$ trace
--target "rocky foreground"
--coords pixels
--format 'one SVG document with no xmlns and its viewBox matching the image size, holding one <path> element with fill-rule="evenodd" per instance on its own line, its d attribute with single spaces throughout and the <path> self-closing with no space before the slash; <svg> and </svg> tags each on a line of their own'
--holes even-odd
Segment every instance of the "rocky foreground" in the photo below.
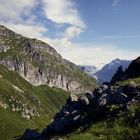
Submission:
<svg viewBox="0 0 140 140">
<path fill-rule="evenodd" d="M 117 111 L 124 111 L 128 111 L 132 103 L 140 104 L 140 90 L 135 83 L 135 82 L 131 81 L 128 85 L 122 86 L 116 87 L 118 86 L 107 85 L 103 85 L 100 87 L 96 88 L 93 92 L 94 93 L 84 93 L 86 94 L 80 96 L 72 95 L 67 99 L 65 106 L 63 106 L 61 110 L 55 116 L 53 121 L 50 125 L 46 126 L 48 127 L 41 132 L 43 133 L 39 133 L 32 130 L 27 129 L 23 135 L 20 139 L 21 140 L 45 140 L 50 139 L 51 136 L 57 134 L 64 134 L 70 132 L 75 129 L 80 127 L 81 126 L 86 127 L 87 124 L 93 121 L 99 120 L 107 115 L 113 116 L 117 115 Z M 111 106 L 112 105 L 116 105 L 119 107 L 118 108 L 116 112 L 110 113 L 109 106 Z M 136 119 L 137 122 L 140 121 L 140 114 L 137 114 Z"/>
</svg>

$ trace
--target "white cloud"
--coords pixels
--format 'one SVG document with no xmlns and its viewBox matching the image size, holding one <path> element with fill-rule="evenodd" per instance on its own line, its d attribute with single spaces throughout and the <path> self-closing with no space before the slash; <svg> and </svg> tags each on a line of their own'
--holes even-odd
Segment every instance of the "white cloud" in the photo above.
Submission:
<svg viewBox="0 0 140 140">
<path fill-rule="evenodd" d="M 25 15 L 29 15 L 29 12 L 30 14 L 32 8 L 35 7 L 35 6 L 37 2 L 36 0 L 19 0 L 21 1 L 17 0 L 0 0 L 0 20 L 12 20 L 16 21 L 20 20 L 21 16 L 22 14 L 22 16 Z"/>
<path fill-rule="evenodd" d="M 4 25 L 12 30 L 13 30 L 18 33 L 28 37 L 37 38 L 42 36 L 42 33 L 47 31 L 47 28 L 40 23 L 35 21 L 37 17 L 32 12 L 33 9 L 37 6 L 38 2 L 37 0 L 20 0 L 22 1 L 16 0 L 0 0 L 0 24 Z"/>
<path fill-rule="evenodd" d="M 69 25 L 62 34 L 62 38 L 63 37 L 70 39 L 74 37 L 79 35 L 82 31 L 83 32 L 86 27 L 86 26 L 83 20 L 81 19 L 77 9 L 76 10 L 75 3 L 71 0 L 42 0 L 44 4 L 43 7 L 47 19 L 49 19 L 53 22 L 57 24 L 67 24 Z"/>
<path fill-rule="evenodd" d="M 43 33 L 44 31 L 45 30 L 43 25 L 36 23 L 37 19 L 36 15 L 32 12 L 32 9 L 36 8 L 39 3 L 39 1 L 37 0 L 21 0 L 19 3 L 19 0 L 0 0 L 1 3 L 0 8 L 0 23 L 3 23 L 7 25 L 16 31 L 23 34 L 23 35 L 31 37 L 31 32 L 33 37 L 38 37 L 42 30 Z M 82 32 L 83 32 L 86 26 L 85 25 L 84 21 L 82 21 L 79 15 L 78 11 L 75 6 L 75 2 L 74 4 L 72 0 L 41 0 L 40 3 L 41 4 L 42 2 L 42 10 L 43 8 L 47 19 L 51 20 L 53 22 L 57 24 L 55 25 L 61 25 L 68 24 L 68 27 L 63 31 L 60 33 L 55 33 L 54 31 L 54 34 L 59 34 L 59 39 L 60 37 L 63 38 L 71 39 L 76 36 L 77 36 Z M 42 22 L 40 21 L 38 20 L 38 22 Z M 37 35 L 34 34 L 36 33 Z M 38 34 L 37 32 L 38 30 Z"/>
<path fill-rule="evenodd" d="M 80 34 L 83 30 L 81 28 L 73 26 L 69 27 L 68 27 L 62 35 L 62 37 L 70 39 L 76 36 L 80 35 Z"/>
<path fill-rule="evenodd" d="M 64 23 L 68 24 L 82 28 L 85 28 L 85 24 L 81 19 L 79 15 L 78 10 L 76 9 L 74 4 L 72 0 L 42 0 L 44 4 L 44 8 L 43 8 L 47 17 L 47 18 L 56 23 L 61 24 L 66 24 Z"/>
</svg>

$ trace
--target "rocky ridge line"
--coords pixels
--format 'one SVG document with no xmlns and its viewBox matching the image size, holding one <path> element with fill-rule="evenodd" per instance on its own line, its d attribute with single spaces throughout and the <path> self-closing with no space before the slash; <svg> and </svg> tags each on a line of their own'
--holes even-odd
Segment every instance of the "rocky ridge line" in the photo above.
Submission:
<svg viewBox="0 0 140 140">
<path fill-rule="evenodd" d="M 56 52 L 56 50 L 47 44 L 41 41 L 36 39 L 32 39 L 25 37 L 22 36 L 14 32 L 3 26 L 0 26 L 0 64 L 4 65 L 5 66 L 10 70 L 16 71 L 19 74 L 33 85 L 37 86 L 46 84 L 50 86 L 51 87 L 55 87 L 60 88 L 67 91 L 75 93 L 82 93 L 86 91 L 87 90 L 91 90 L 94 88 L 96 81 L 87 75 L 81 72 L 78 67 L 74 64 L 62 58 L 61 55 Z"/>
</svg>

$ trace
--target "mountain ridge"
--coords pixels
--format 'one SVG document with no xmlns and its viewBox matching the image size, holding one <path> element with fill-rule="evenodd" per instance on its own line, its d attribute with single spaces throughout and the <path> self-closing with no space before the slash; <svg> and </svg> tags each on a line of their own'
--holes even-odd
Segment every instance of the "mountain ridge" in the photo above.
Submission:
<svg viewBox="0 0 140 140">
<path fill-rule="evenodd" d="M 128 66 L 130 64 L 131 60 L 125 60 L 117 58 L 113 60 L 109 63 L 105 64 L 102 68 L 103 69 L 97 69 L 96 66 L 90 66 L 82 65 L 84 66 L 79 66 L 81 70 L 82 71 L 86 73 L 97 80 L 100 83 L 106 82 L 110 82 L 110 81 L 112 77 L 115 73 L 118 68 L 118 67 L 122 65 L 123 70 L 125 70 Z"/>
<path fill-rule="evenodd" d="M 55 87 L 60 88 L 67 91 L 78 93 L 82 93 L 87 90 L 93 89 L 96 84 L 95 80 L 90 77 L 86 74 L 81 72 L 77 66 L 71 62 L 68 61 L 62 58 L 62 56 L 56 52 L 56 50 L 49 45 L 48 44 L 36 39 L 31 39 L 15 33 L 7 28 L 3 26 L 0 26 L 0 64 L 6 66 L 9 70 L 13 70 L 20 74 L 20 75 L 32 84 L 37 86 L 46 84 L 50 86 L 51 87 Z"/>
<path fill-rule="evenodd" d="M 125 60 L 121 59 L 123 60 L 117 58 L 113 60 L 109 63 L 105 65 L 102 69 L 98 71 L 94 74 L 97 78 L 99 83 L 107 82 L 111 82 L 110 81 L 112 77 L 115 73 L 119 66 L 123 66 L 121 67 L 125 70 L 127 68 L 131 61 L 129 60 Z"/>
</svg>

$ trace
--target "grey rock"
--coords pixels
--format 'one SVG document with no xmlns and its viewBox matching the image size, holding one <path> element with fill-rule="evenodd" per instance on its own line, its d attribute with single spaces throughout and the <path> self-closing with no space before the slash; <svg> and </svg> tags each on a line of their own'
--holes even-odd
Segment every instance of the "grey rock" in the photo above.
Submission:
<svg viewBox="0 0 140 140">
<path fill-rule="evenodd" d="M 137 85 L 134 81 L 130 81 L 129 85 L 127 86 L 135 88 L 137 87 Z"/>
<path fill-rule="evenodd" d="M 99 106 L 103 106 L 107 105 L 108 101 L 107 95 L 109 95 L 107 93 L 103 93 L 98 100 L 99 101 L 97 101 Z"/>
<path fill-rule="evenodd" d="M 3 52 L 7 52 L 10 48 L 10 46 L 2 44 L 0 44 L 0 53 Z"/>
<path fill-rule="evenodd" d="M 81 97 L 80 98 L 80 99 L 82 103 L 82 104 L 87 105 L 89 105 L 90 102 L 88 98 L 84 95 Z"/>
</svg>

